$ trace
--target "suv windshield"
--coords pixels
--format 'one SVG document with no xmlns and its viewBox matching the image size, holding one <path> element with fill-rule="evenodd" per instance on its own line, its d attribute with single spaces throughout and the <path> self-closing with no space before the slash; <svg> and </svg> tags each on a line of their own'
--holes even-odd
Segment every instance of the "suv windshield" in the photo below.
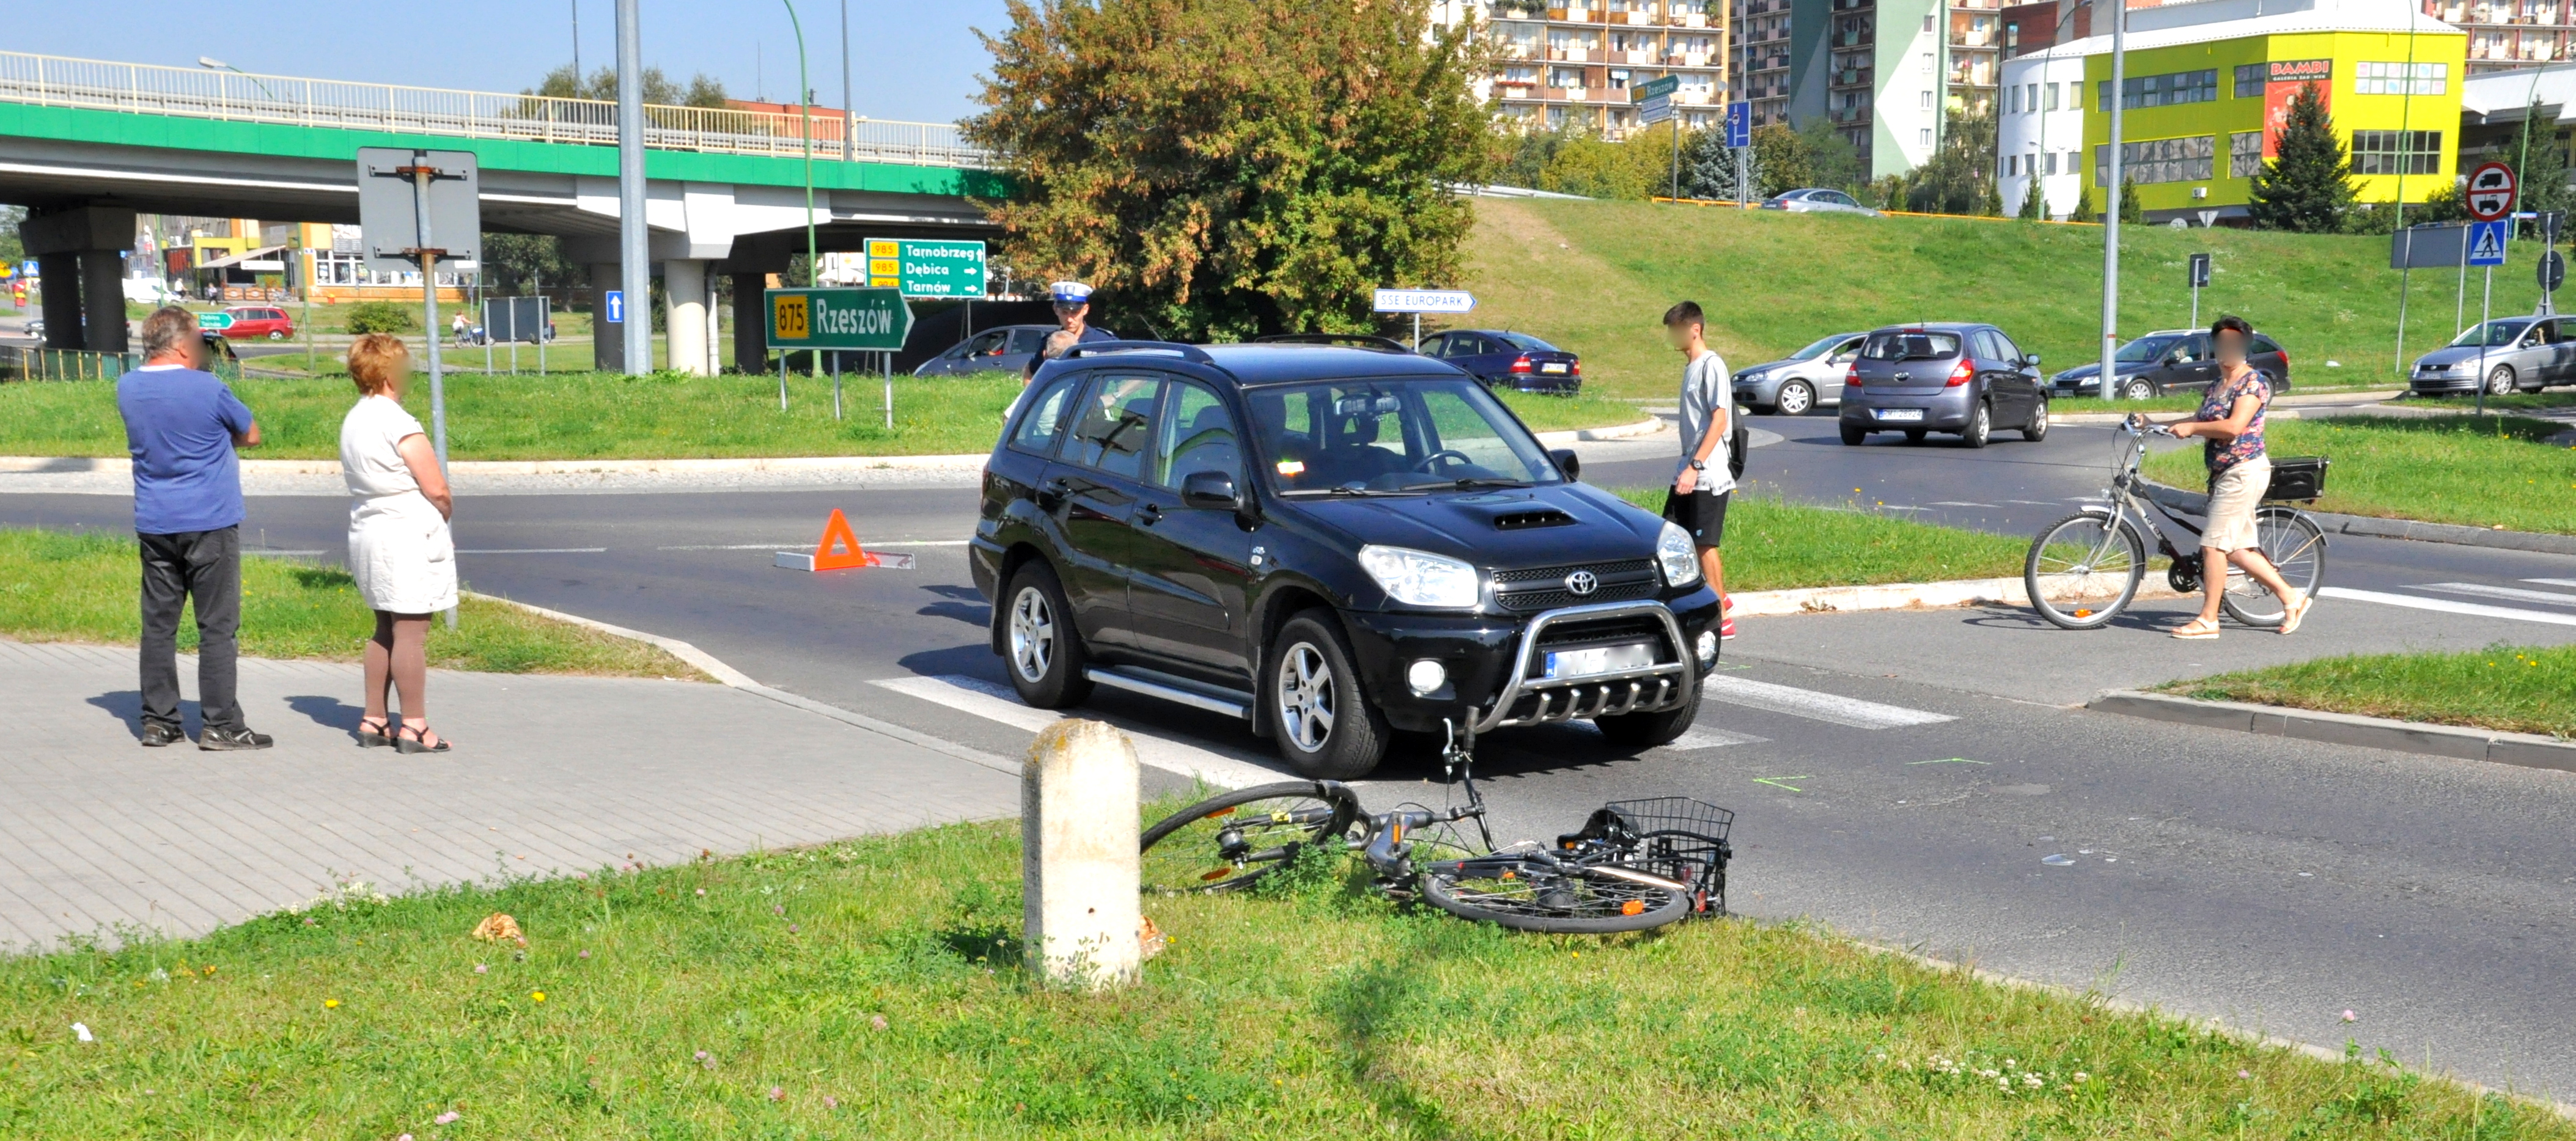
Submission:
<svg viewBox="0 0 2576 1141">
<path fill-rule="evenodd" d="M 2134 340 L 2119 349 L 2115 356 L 2115 361 L 2135 363 L 2160 360 L 2166 351 L 2186 338 L 2182 335 L 2145 336 Z"/>
<path fill-rule="evenodd" d="M 2525 330 L 2528 321 L 2493 321 L 2470 328 L 2450 343 L 2450 347 L 2502 347 L 2514 344 Z"/>
<path fill-rule="evenodd" d="M 1551 484 L 1562 482 L 1545 450 L 1483 386 L 1463 378 L 1395 381 L 1354 380 L 1245 389 L 1258 445 L 1283 494 L 1318 493 L 1420 492 L 1465 484 Z"/>
<path fill-rule="evenodd" d="M 1870 360 L 1893 361 L 1948 358 L 1958 356 L 1960 349 L 1960 340 L 1956 334 L 1945 332 L 1907 331 L 1883 331 L 1872 334 L 1864 346 L 1862 356 Z"/>
</svg>

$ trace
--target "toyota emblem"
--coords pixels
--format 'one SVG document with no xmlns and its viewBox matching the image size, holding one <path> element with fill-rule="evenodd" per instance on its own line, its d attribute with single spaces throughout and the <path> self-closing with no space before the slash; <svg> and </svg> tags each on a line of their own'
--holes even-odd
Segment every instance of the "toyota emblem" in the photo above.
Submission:
<svg viewBox="0 0 2576 1141">
<path fill-rule="evenodd" d="M 1568 593 L 1577 596 L 1588 596 L 1596 591 L 1599 584 L 1596 574 L 1588 570 L 1578 570 L 1567 575 L 1563 581 Z"/>
</svg>

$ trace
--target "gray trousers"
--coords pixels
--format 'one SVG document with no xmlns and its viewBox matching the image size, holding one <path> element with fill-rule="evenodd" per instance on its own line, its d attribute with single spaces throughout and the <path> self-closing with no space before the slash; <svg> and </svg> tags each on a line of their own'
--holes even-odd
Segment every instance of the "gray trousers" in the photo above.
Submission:
<svg viewBox="0 0 2576 1141">
<path fill-rule="evenodd" d="M 141 570 L 141 625 L 140 672 L 143 720 L 178 725 L 180 692 L 176 658 L 176 633 L 184 602 L 193 600 L 200 641 L 198 674 L 203 726 L 234 730 L 244 724 L 237 701 L 237 634 L 241 600 L 238 526 L 209 531 L 168 534 L 139 534 Z"/>
</svg>

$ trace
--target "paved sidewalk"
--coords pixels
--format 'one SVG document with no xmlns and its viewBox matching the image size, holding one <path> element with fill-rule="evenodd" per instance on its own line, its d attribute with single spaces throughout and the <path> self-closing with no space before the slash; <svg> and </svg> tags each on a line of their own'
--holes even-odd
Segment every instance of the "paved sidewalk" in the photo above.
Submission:
<svg viewBox="0 0 2576 1141">
<path fill-rule="evenodd" d="M 727 853 L 1017 813 L 1018 782 L 1006 774 L 744 692 L 710 684 L 434 671 L 429 692 L 434 726 L 460 742 L 451 754 L 406 756 L 353 744 L 361 684 L 357 665 L 242 659 L 240 689 L 249 724 L 278 738 L 275 749 L 247 754 L 140 748 L 134 733 L 139 700 L 133 649 L 0 641 L 0 824 L 0 947 L 54 946 L 65 935 L 113 936 L 123 927 L 187 936 L 309 899 L 337 877 L 355 876 L 392 891 L 500 876 L 549 876 L 636 860 L 669 864 L 708 850 Z M 196 732 L 193 660 L 182 660 L 188 730 Z"/>
</svg>

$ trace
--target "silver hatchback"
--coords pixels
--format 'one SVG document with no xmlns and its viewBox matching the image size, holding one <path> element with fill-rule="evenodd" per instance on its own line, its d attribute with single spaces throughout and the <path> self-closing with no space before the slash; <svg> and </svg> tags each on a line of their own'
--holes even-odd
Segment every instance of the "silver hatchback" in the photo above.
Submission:
<svg viewBox="0 0 2576 1141">
<path fill-rule="evenodd" d="M 2501 395 L 2517 391 L 2536 391 L 2553 384 L 2576 383 L 2576 328 L 2559 318 L 2526 316 L 2491 320 L 2470 328 L 2449 344 L 2417 359 L 2409 377 L 2409 391 L 2417 396 L 2475 392 L 2483 385 L 2488 394 Z"/>
</svg>

